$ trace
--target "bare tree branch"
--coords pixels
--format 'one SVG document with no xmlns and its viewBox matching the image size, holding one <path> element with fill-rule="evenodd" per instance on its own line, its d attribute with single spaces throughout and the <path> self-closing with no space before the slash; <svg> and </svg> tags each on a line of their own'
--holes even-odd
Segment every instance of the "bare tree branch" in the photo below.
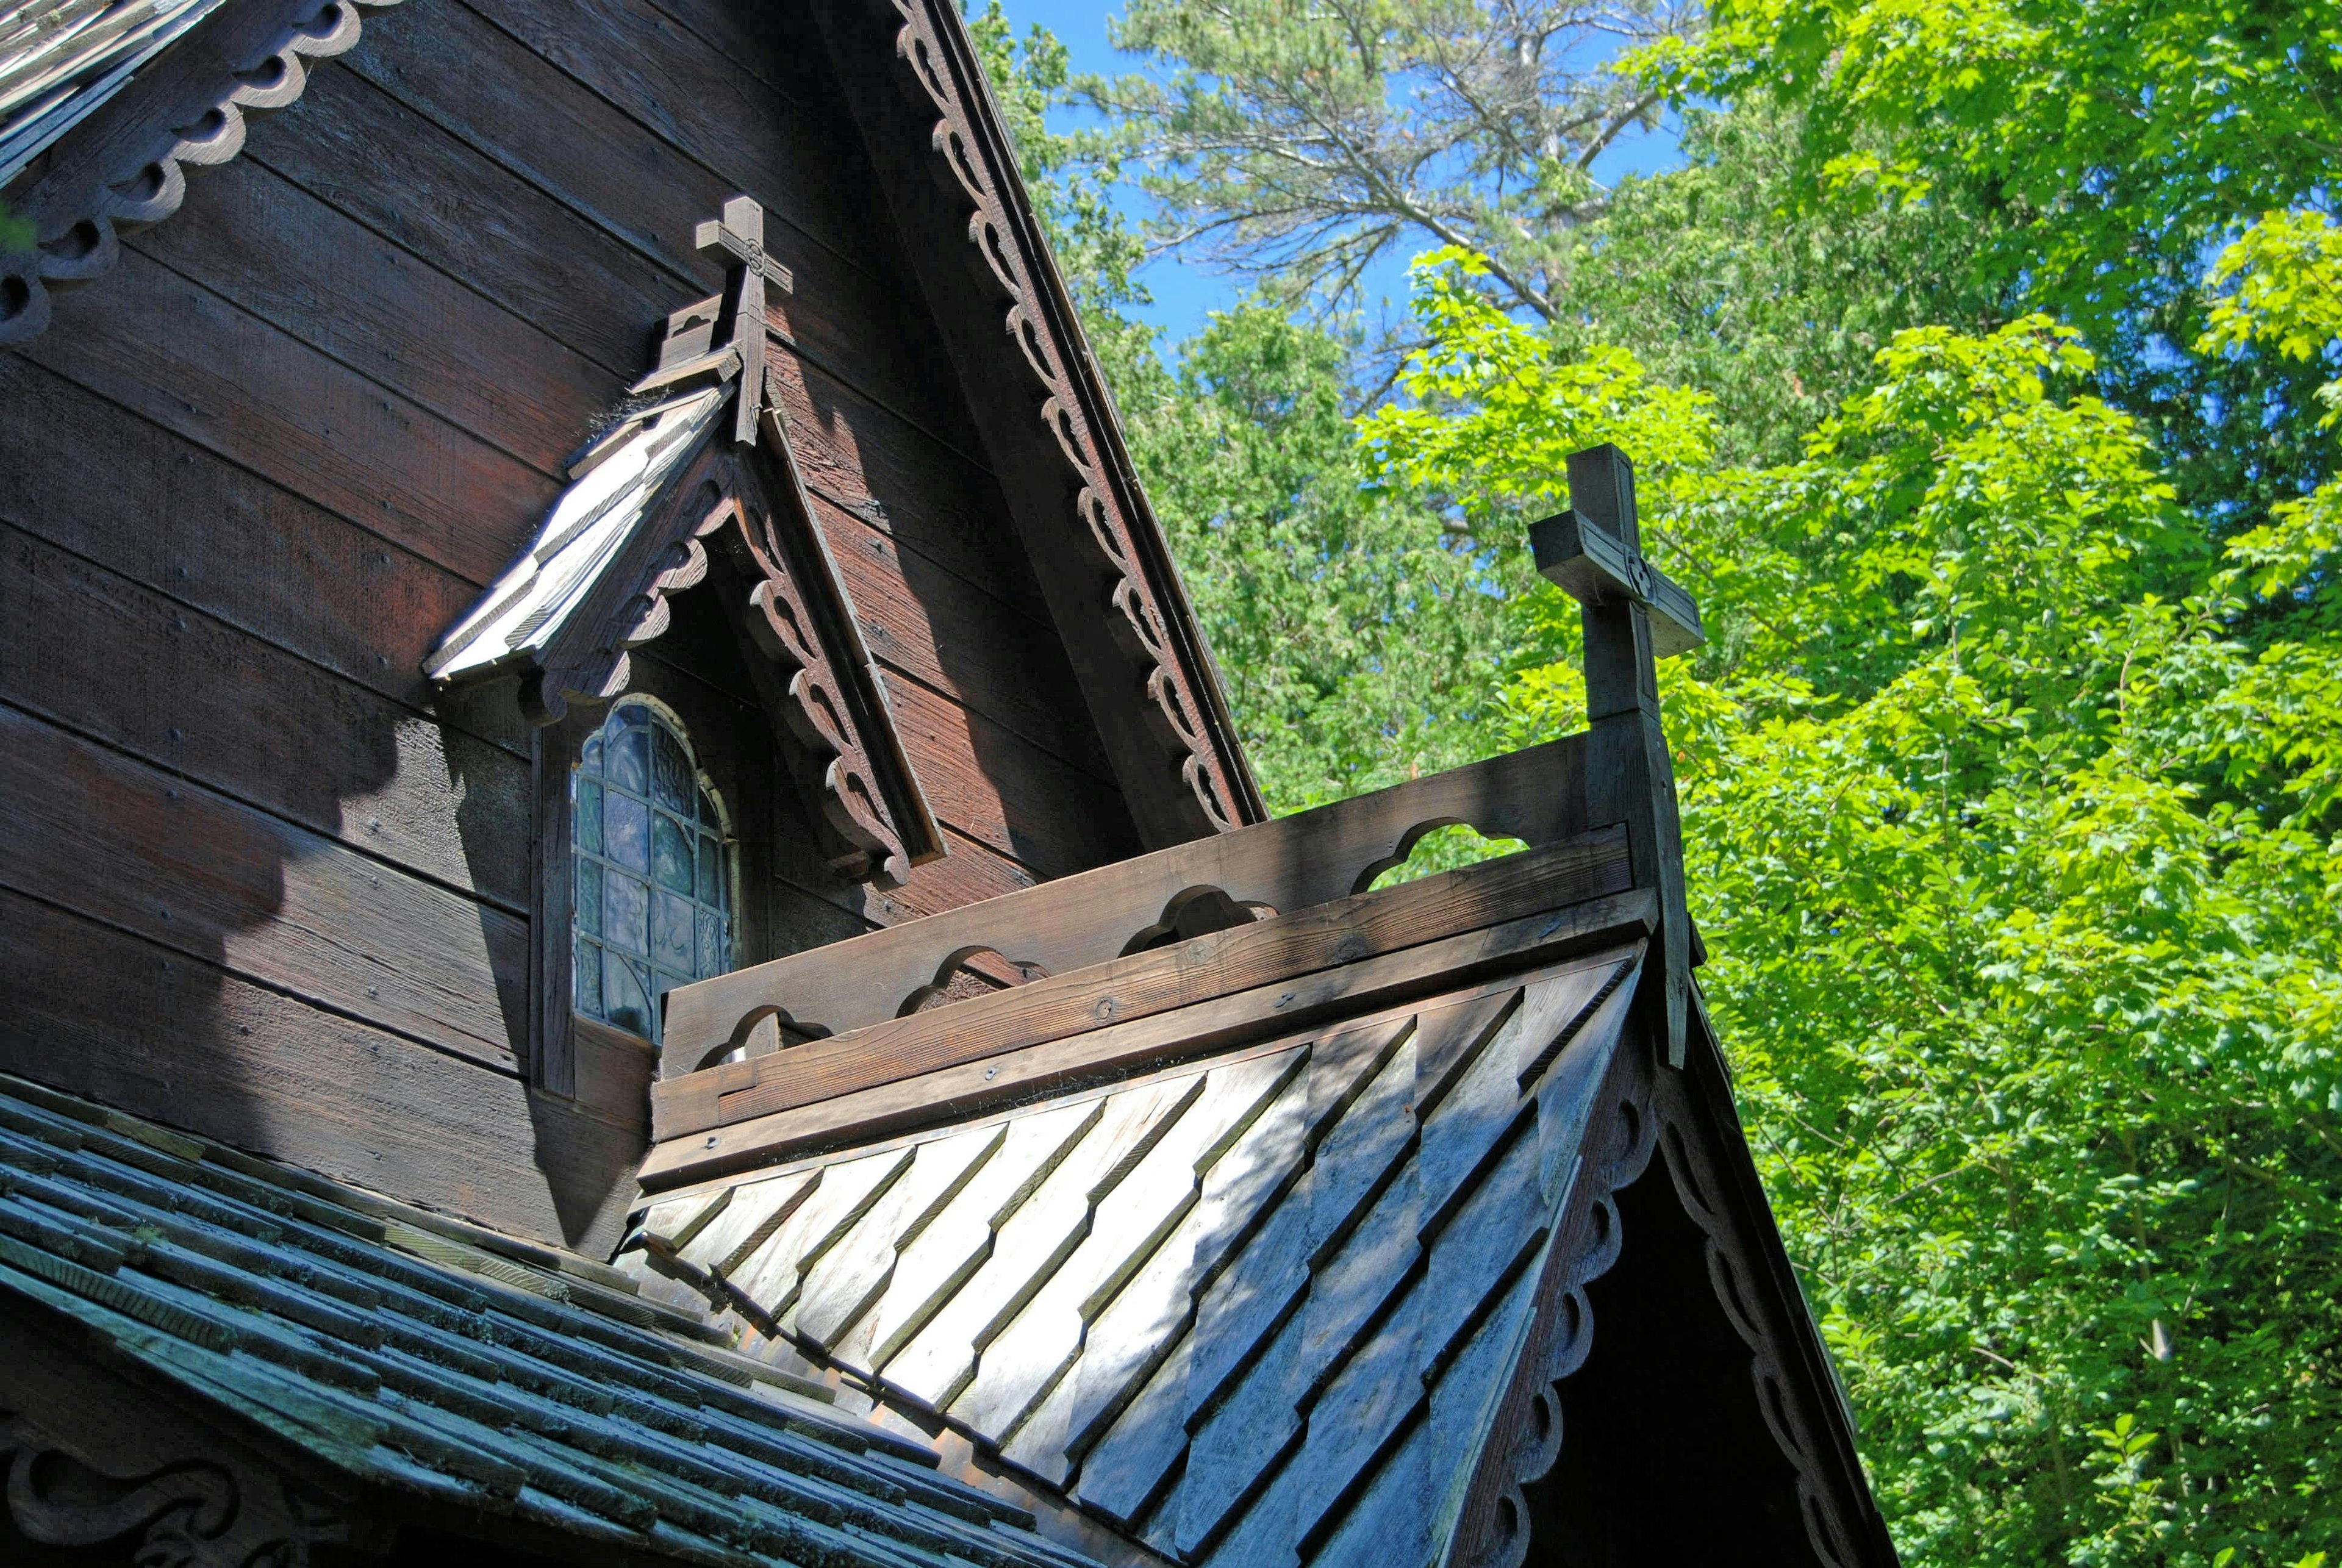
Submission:
<svg viewBox="0 0 2342 1568">
<path fill-rule="evenodd" d="M 1609 195 L 1590 174 L 1595 162 L 1631 129 L 1654 124 L 1659 97 L 1602 63 L 1617 46 L 1689 33 L 1701 15 L 1689 0 L 1133 0 L 1116 39 L 1147 60 L 1145 75 L 1079 82 L 1080 95 L 1114 123 L 1114 151 L 1137 168 L 1158 205 L 1150 248 L 1194 255 L 1257 282 L 1291 303 L 1346 311 L 1359 304 L 1360 280 L 1375 262 L 1402 246 L 1454 245 L 1485 256 L 1499 305 L 1553 316 L 1571 230 L 1604 211 Z"/>
</svg>

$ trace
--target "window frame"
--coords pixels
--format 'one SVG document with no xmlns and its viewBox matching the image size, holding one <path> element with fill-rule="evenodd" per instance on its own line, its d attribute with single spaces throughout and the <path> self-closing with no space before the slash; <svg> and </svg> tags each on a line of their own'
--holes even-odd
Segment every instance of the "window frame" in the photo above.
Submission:
<svg viewBox="0 0 2342 1568">
<path fill-rule="evenodd" d="M 532 751 L 533 794 L 531 953 L 528 1005 L 529 1076 L 533 1085 L 550 1094 L 598 1104 L 614 1059 L 629 1082 L 656 1070 L 659 1045 L 620 1026 L 579 1013 L 575 1006 L 575 864 L 572 790 L 586 741 L 599 733 L 616 708 L 631 703 L 649 705 L 681 733 L 702 787 L 711 790 L 727 830 L 732 913 L 729 957 L 734 970 L 760 960 L 770 947 L 769 882 L 778 758 L 768 722 L 752 696 L 712 684 L 698 658 L 677 664 L 648 648 L 634 651 L 626 689 L 606 704 L 574 704 L 560 721 L 535 731 Z"/>
<path fill-rule="evenodd" d="M 736 830 L 721 790 L 699 763 L 698 751 L 683 719 L 666 704 L 648 694 L 629 693 L 607 704 L 599 728 L 582 744 L 590 749 L 598 738 L 605 751 L 597 788 L 604 802 L 604 833 L 606 840 L 610 795 L 634 794 L 613 775 L 608 751 L 615 728 L 639 729 L 653 737 L 664 734 L 684 758 L 690 797 L 681 818 L 693 864 L 685 871 L 691 883 L 681 894 L 692 909 L 686 964 L 696 971 L 702 954 L 702 911 L 711 911 L 721 923 L 722 948 L 713 955 L 719 967 L 685 977 L 683 984 L 730 972 L 740 965 L 736 934 L 739 900 Z M 570 765 L 573 902 L 590 885 L 585 862 L 599 863 L 621 879 L 638 881 L 653 904 L 660 894 L 656 866 L 658 817 L 677 815 L 656 799 L 657 741 L 654 740 L 639 804 L 651 814 L 645 848 L 652 862 L 637 872 L 610 854 L 606 842 L 599 852 L 579 843 L 578 803 L 587 784 L 584 750 Z M 577 951 L 589 943 L 603 953 L 600 1021 L 623 1029 L 611 1016 L 611 966 L 632 971 L 636 965 L 606 931 L 612 913 L 605 890 L 601 930 L 585 931 L 572 904 L 573 1011 L 579 1019 L 596 1018 L 578 1001 Z M 720 887 L 706 899 L 699 844 L 711 840 L 719 845 Z M 658 954 L 646 946 L 639 967 L 656 982 L 662 966 Z M 656 994 L 644 987 L 656 1029 Z M 622 715 L 643 715 L 621 726 Z"/>
</svg>

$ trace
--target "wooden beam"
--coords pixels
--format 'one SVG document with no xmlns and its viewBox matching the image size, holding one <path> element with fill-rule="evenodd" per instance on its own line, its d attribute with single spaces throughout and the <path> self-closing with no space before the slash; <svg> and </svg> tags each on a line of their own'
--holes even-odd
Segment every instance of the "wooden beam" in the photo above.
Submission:
<svg viewBox="0 0 2342 1568">
<path fill-rule="evenodd" d="M 1594 825 L 1584 808 L 1585 736 L 1568 737 L 1295 815 L 1166 849 L 812 952 L 796 954 L 675 990 L 667 997 L 662 1076 L 673 1080 L 739 1043 L 755 1021 L 778 1013 L 798 1027 L 841 1034 L 903 1014 L 921 989 L 946 981 L 965 954 L 988 950 L 1050 974 L 1062 974 L 1118 957 L 1152 927 L 1164 928 L 1209 890 L 1234 903 L 1287 914 L 1363 892 L 1383 871 L 1406 860 L 1424 833 L 1461 823 L 1492 837 L 1518 837 L 1534 848 L 1576 836 Z"/>
<path fill-rule="evenodd" d="M 1683 1065 L 1691 970 L 1697 956 L 1686 897 L 1679 820 L 1670 753 L 1662 729 L 1656 659 L 1698 645 L 1702 637 L 1696 607 L 1686 594 L 1651 570 L 1642 557 L 1633 470 L 1624 453 L 1607 444 L 1572 454 L 1567 461 L 1572 512 L 1535 525 L 1533 541 L 1539 571 L 1581 601 L 1588 724 L 1585 792 L 1586 808 L 1595 820 L 1626 822 L 1633 836 L 1635 884 L 1657 889 L 1665 914 L 1659 945 L 1661 984 L 1646 991 L 1664 1015 L 1660 1024 L 1671 1064 Z"/>
<path fill-rule="evenodd" d="M 1630 863 L 1624 830 L 1612 830 L 1132 955 L 969 1002 L 960 1003 L 669 1080 L 654 1089 L 655 1134 L 660 1141 L 992 1057 L 1005 1053 L 1283 982 L 1626 890 Z"/>
<path fill-rule="evenodd" d="M 655 1144 L 638 1178 L 645 1190 L 659 1191 L 780 1163 L 816 1152 L 873 1142 L 929 1124 L 971 1117 L 1092 1082 L 1131 1076 L 1210 1054 L 1266 1047 L 1263 1040 L 1349 1020 L 1377 1006 L 1396 1006 L 1432 992 L 1647 936 L 1658 924 L 1657 900 L 1649 890 L 1635 889 L 1520 917 L 1378 957 L 1326 968 L 1184 1007 L 1114 1024 Z M 958 1018 L 997 1004 L 988 999 L 953 1012 Z"/>
</svg>

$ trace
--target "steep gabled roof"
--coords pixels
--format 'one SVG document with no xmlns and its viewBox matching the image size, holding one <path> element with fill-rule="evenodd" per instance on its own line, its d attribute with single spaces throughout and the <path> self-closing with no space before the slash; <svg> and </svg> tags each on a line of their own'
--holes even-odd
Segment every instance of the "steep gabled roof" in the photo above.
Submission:
<svg viewBox="0 0 2342 1568">
<path fill-rule="evenodd" d="M 1005 131 L 956 7 L 920 0 L 904 5 L 817 7 L 848 105 L 875 155 L 882 187 L 958 371 L 964 391 L 1142 840 L 1155 847 L 1262 820 L 1266 814 L 1211 659 L 1156 520 L 1137 484 L 1112 403 L 1020 182 Z M 35 245 L 0 257 L 0 343 L 25 341 L 46 328 L 52 288 L 89 283 L 115 265 L 121 232 L 163 220 L 182 205 L 187 167 L 225 162 L 243 149 L 246 116 L 286 107 L 302 95 L 309 65 L 348 50 L 358 39 L 359 9 L 395 0 L 196 0 L 181 30 L 120 56 L 120 72 L 26 123 L 26 144 L 41 155 L 5 192 L 12 210 L 34 226 Z M 25 15 L 70 17 L 95 0 L 36 0 Z M 28 40 L 16 55 L 30 68 Z"/>
<path fill-rule="evenodd" d="M 885 681 L 863 641 L 856 613 L 812 510 L 769 374 L 763 289 L 770 272 L 786 286 L 788 274 L 762 255 L 763 212 L 744 195 L 706 226 L 710 235 L 755 234 L 753 265 L 734 266 L 726 295 L 695 303 L 671 315 L 657 365 L 634 389 L 651 400 L 627 412 L 566 464 L 570 481 L 526 548 L 425 659 L 425 672 L 446 684 L 515 674 L 523 707 L 540 724 L 559 719 L 570 701 L 606 702 L 628 686 L 631 650 L 657 638 L 669 625 L 669 597 L 720 573 L 753 678 L 777 734 L 786 736 L 809 811 L 840 876 L 896 887 L 913 867 L 948 852 L 895 722 Z"/>
<path fill-rule="evenodd" d="M 1043 885 L 676 990 L 639 1225 L 619 1261 L 791 1366 L 838 1380 L 920 1430 L 956 1429 L 988 1463 L 1196 1568 L 1516 1568 L 1525 1561 L 1760 1561 L 1861 1568 L 1893 1563 L 1825 1353 L 1770 1219 L 1696 993 L 1677 1062 L 1657 944 L 1664 903 L 1633 880 L 1630 834 L 1585 825 L 1591 740 L 1577 737 Z M 1522 853 L 1377 890 L 1367 885 L 1434 825 L 1459 821 L 1525 838 Z M 938 987 L 953 963 L 986 948 L 1035 978 L 956 999 Z M 778 1012 L 820 1039 L 744 1056 L 743 1027 Z M 1692 1455 L 1711 1509 L 1682 1513 L 1676 1453 Z"/>
<path fill-rule="evenodd" d="M 1554 1245 L 1621 1174 L 1606 1164 L 1641 1151 L 1604 1151 L 1595 1094 L 1617 1057 L 1639 953 L 1631 947 L 1147 1081 L 654 1206 L 644 1236 L 671 1273 L 700 1283 L 721 1277 L 733 1312 L 968 1435 L 1185 1562 L 1260 1568 L 1281 1563 L 1357 1561 L 1416 1540 L 1393 1563 L 1433 1562 L 1456 1522 Z"/>
<path fill-rule="evenodd" d="M 1031 1533 L 1032 1515 L 936 1473 L 932 1451 L 831 1409 L 828 1392 L 725 1349 L 726 1335 L 636 1293 L 631 1279 L 602 1264 L 487 1233 L 11 1079 L 0 1082 L 0 1340 L 17 1355 L 0 1377 L 18 1461 L 8 1500 L 20 1525 L 58 1541 L 101 1540 L 143 1526 L 191 1533 L 205 1554 L 171 1561 L 302 1562 L 311 1543 L 384 1541 L 389 1523 L 433 1523 L 535 1553 L 740 1568 L 805 1564 L 882 1568 L 976 1563 L 990 1568 L 1085 1568 L 1086 1560 Z M 113 1378 L 147 1402 L 129 1425 L 150 1434 L 188 1413 L 217 1436 L 150 1480 L 124 1446 L 101 1446 L 75 1424 L 92 1410 L 128 1411 L 97 1393 Z M 263 1474 L 238 1472 L 230 1456 L 246 1452 L 299 1483 L 285 1509 Z M 30 1366 L 68 1393 L 55 1411 L 10 1373 Z M 143 1514 L 113 1501 L 140 1482 Z"/>
<path fill-rule="evenodd" d="M 1853 1453 L 1851 1424 L 1756 1187 L 1712 1043 L 1698 1027 L 1686 1070 L 1667 1068 L 1636 1011 L 1646 948 L 1637 943 L 1430 995 L 1101 1088 L 1058 1093 L 1008 1112 L 818 1156 L 650 1203 L 623 1264 L 688 1286 L 720 1321 L 909 1416 L 955 1428 L 996 1464 L 1197 1568 L 1428 1568 L 1550 1560 L 1566 1531 L 1668 1533 L 1669 1446 L 1704 1447 L 1714 1533 L 1743 1543 L 1751 1560 L 1849 1568 L 1894 1561 Z M 1586 1470 L 1621 1465 L 1616 1497 L 1586 1497 Z M 955 1004 L 981 1032 L 984 1002 Z M 1618 1438 L 1623 1409 L 1651 1408 Z M 1668 1357 L 1697 1369 L 1678 1387 Z"/>
</svg>

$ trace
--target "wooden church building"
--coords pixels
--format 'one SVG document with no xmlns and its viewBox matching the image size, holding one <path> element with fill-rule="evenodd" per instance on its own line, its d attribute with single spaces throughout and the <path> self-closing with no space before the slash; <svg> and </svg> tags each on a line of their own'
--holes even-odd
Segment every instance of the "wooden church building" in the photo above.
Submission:
<svg viewBox="0 0 2342 1568">
<path fill-rule="evenodd" d="M 1536 528 L 1539 566 L 1585 603 L 1591 728 L 1530 750 L 1280 821 L 1266 815 L 1211 661 L 1034 216 L 955 0 L 5 0 L 0 15 L 0 1562 L 32 1568 L 676 1563 L 706 1568 L 1475 1568 L 1892 1563 L 1843 1397 L 1760 1191 L 1700 994 L 1653 661 L 1697 641 L 1697 610 L 1638 555 L 1631 468 L 1606 447 L 1572 461 L 1572 509 Z M 1377 887 L 1426 830 L 1460 822 L 1525 844 L 1508 858 Z"/>
</svg>

